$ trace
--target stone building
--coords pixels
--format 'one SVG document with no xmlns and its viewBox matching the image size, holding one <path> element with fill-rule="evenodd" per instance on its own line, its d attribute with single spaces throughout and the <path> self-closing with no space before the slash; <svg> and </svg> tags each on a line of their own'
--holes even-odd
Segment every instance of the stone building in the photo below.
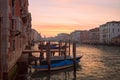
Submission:
<svg viewBox="0 0 120 80">
<path fill-rule="evenodd" d="M 89 35 L 89 31 L 85 30 L 84 30 L 80 32 L 80 43 L 85 43 L 85 44 L 90 42 L 89 37 L 90 39 Z"/>
<path fill-rule="evenodd" d="M 120 46 L 120 35 L 117 36 L 113 38 L 112 39 L 112 44 L 119 46 Z"/>
<path fill-rule="evenodd" d="M 69 41 L 70 39 L 70 35 L 66 33 L 59 33 L 61 34 L 57 34 L 57 36 L 55 38 L 56 41 Z"/>
<path fill-rule="evenodd" d="M 100 37 L 99 34 L 100 36 L 99 32 L 99 28 L 93 28 L 95 29 L 90 29 L 89 32 L 89 43 L 92 44 L 99 44 L 99 39 Z"/>
<path fill-rule="evenodd" d="M 83 43 L 89 43 L 90 42 L 89 37 L 90 39 L 89 31 L 85 30 L 76 30 L 70 34 L 70 39 L 72 42 Z"/>
<path fill-rule="evenodd" d="M 28 10 L 28 0 L 0 0 L 0 33 L 1 31 L 0 38 L 0 43 L 1 41 L 0 45 L 1 49 L 0 58 L 0 76 L 1 74 L 0 80 L 8 80 L 9 77 L 9 80 L 12 80 L 11 76 L 8 75 L 10 75 L 14 72 L 11 72 L 16 70 L 16 64 L 21 55 L 22 50 L 23 50 L 28 43 L 29 39 L 30 41 L 29 37 L 31 29 L 31 15 Z"/>
<path fill-rule="evenodd" d="M 80 43 L 80 34 L 81 30 L 75 30 L 75 31 L 70 33 L 70 39 L 73 43 L 74 42 Z"/>
<path fill-rule="evenodd" d="M 38 41 L 42 40 L 41 34 L 39 33 L 34 29 L 32 29 L 31 32 L 30 36 L 31 34 L 31 40 L 35 42 L 40 42 Z"/>
<path fill-rule="evenodd" d="M 107 24 L 100 25 L 100 43 L 103 44 L 111 44 L 112 42 L 112 38 L 117 37 L 119 34 L 120 36 L 120 21 L 112 21 L 110 22 L 105 23 Z"/>
</svg>

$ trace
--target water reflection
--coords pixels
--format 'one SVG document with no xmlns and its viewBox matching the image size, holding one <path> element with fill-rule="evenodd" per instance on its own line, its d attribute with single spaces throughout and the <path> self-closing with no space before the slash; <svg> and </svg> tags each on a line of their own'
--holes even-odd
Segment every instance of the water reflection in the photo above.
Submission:
<svg viewBox="0 0 120 80">
<path fill-rule="evenodd" d="M 49 72 L 51 73 L 45 72 L 35 71 L 31 73 L 31 78 L 30 76 L 29 80 L 76 80 L 76 70 L 79 71 L 81 70 L 81 66 L 79 65 L 76 69 L 75 71 L 73 67 L 72 67 L 65 69 L 55 71 Z"/>
<path fill-rule="evenodd" d="M 83 75 L 81 76 L 80 74 L 79 78 L 85 80 L 91 79 L 94 80 L 120 80 L 120 77 L 117 76 L 120 75 L 120 49 L 119 47 L 115 47 L 101 46 L 92 46 L 84 45 L 82 46 L 78 46 L 77 51 L 82 53 L 84 56 L 81 60 L 82 71 L 81 71 L 78 73 Z M 113 77 L 116 76 L 118 77 Z"/>
<path fill-rule="evenodd" d="M 83 45 L 78 45 L 77 48 L 77 55 L 85 55 L 81 58 L 81 62 L 78 64 L 80 65 L 77 69 L 75 73 L 74 70 L 75 69 L 67 69 L 59 71 L 53 72 L 52 72 L 49 74 L 44 74 L 40 72 L 36 71 L 32 72 L 31 75 L 31 80 L 120 80 L 120 75 L 119 77 L 120 73 L 120 47 L 104 46 L 99 46 Z"/>
</svg>

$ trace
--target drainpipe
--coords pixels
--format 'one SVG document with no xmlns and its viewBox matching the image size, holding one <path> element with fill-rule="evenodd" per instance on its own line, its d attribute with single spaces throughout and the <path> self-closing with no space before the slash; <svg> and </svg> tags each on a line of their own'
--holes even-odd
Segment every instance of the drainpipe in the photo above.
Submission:
<svg viewBox="0 0 120 80">
<path fill-rule="evenodd" d="M 2 56 L 1 53 L 2 55 L 1 48 L 1 42 L 2 44 L 1 39 L 1 28 L 2 20 L 1 7 L 1 0 L 0 1 L 0 80 L 4 80 L 2 79 L 3 77 L 3 71 L 2 60 Z"/>
</svg>

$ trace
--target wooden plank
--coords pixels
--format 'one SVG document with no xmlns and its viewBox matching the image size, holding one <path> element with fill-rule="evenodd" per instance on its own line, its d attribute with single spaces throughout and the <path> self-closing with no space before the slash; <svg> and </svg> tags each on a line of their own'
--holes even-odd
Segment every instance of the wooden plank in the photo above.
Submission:
<svg viewBox="0 0 120 80">
<path fill-rule="evenodd" d="M 63 60 L 64 58 L 64 56 L 51 56 L 51 60 L 61 60 L 59 59 Z M 73 57 L 69 56 L 66 56 L 66 59 L 71 59 Z M 42 60 L 45 61 L 45 59 Z"/>
<path fill-rule="evenodd" d="M 32 53 L 41 52 L 41 50 L 23 50 L 22 53 L 27 53 L 28 54 L 32 52 Z M 52 49 L 49 51 L 54 52 L 59 52 L 59 50 L 57 49 Z M 64 49 L 60 50 L 61 52 L 65 50 L 62 50 Z M 46 50 L 43 50 L 43 52 L 46 52 Z"/>
</svg>

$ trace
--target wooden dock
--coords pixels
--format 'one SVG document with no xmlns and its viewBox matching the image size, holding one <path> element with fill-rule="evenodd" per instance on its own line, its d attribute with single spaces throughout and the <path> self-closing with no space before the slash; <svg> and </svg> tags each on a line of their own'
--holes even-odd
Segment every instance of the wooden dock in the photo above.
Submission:
<svg viewBox="0 0 120 80">
<path fill-rule="evenodd" d="M 70 48 L 71 50 L 70 45 L 71 47 L 70 42 L 58 42 L 58 44 L 55 43 L 56 46 L 57 44 L 58 48 L 51 48 L 51 45 L 55 45 L 51 42 L 46 42 L 46 44 L 43 43 L 45 42 L 40 42 L 39 50 L 23 50 L 22 53 L 25 54 L 29 54 L 28 57 L 28 61 L 31 61 L 28 63 L 34 62 L 34 65 L 37 65 L 35 66 L 40 65 L 41 61 L 46 61 L 46 62 L 48 65 L 48 72 L 50 72 L 51 66 L 50 68 L 51 64 L 51 61 L 54 60 L 58 60 L 62 59 L 60 60 L 64 59 L 73 59 L 74 63 L 75 64 L 73 64 L 75 68 L 76 66 L 76 45 L 74 42 L 72 48 L 73 49 L 72 52 L 72 58 L 70 56 L 71 52 L 70 54 Z M 31 55 L 35 53 L 38 53 L 40 55 L 37 57 Z M 55 55 L 51 55 L 53 54 L 57 54 L 55 53 L 59 54 L 57 56 Z M 45 54 L 45 58 L 44 56 Z M 38 63 L 39 60 L 39 64 Z M 63 46 L 65 47 L 62 47 Z"/>
<path fill-rule="evenodd" d="M 22 53 L 25 54 L 33 53 L 37 53 L 42 51 L 43 52 L 47 52 L 47 50 L 23 50 Z M 61 50 L 51 49 L 50 52 L 60 52 L 58 51 L 62 52 L 65 50 Z"/>
</svg>

